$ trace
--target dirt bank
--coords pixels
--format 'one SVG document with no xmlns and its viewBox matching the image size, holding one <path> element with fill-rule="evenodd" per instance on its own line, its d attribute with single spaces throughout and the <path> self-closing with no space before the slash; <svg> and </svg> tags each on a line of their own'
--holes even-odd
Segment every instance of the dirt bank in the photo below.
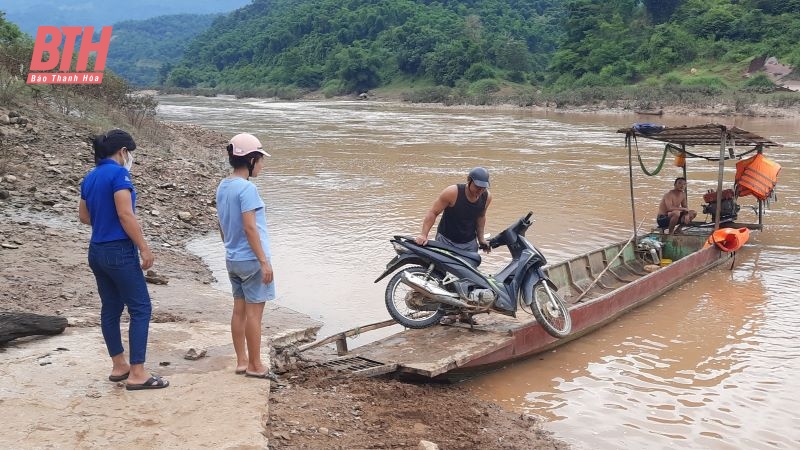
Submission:
<svg viewBox="0 0 800 450">
<path fill-rule="evenodd" d="M 270 391 L 228 370 L 234 362 L 227 342 L 225 297 L 208 286 L 212 276 L 202 261 L 185 251 L 184 244 L 193 237 L 215 231 L 214 188 L 227 169 L 223 149 L 227 136 L 195 127 L 165 123 L 152 124 L 133 132 L 138 144 L 132 177 L 138 192 L 137 212 L 156 257 L 154 279 L 168 280 L 168 285 L 150 285 L 155 305 L 148 365 L 171 378 L 174 385 L 164 391 L 133 395 L 106 379 L 108 367 L 98 330 L 98 300 L 94 281 L 85 259 L 90 229 L 78 223 L 76 215 L 81 177 L 93 166 L 89 136 L 106 130 L 29 104 L 0 108 L 0 283 L 0 308 L 5 311 L 23 311 L 68 317 L 70 326 L 62 337 L 15 340 L 0 349 L 4 363 L 0 380 L 0 411 L 13 431 L 0 436 L 0 448 L 135 446 L 142 449 L 167 447 L 262 448 L 268 443 L 272 448 L 416 448 L 422 440 L 440 444 L 442 448 L 567 448 L 542 430 L 534 420 L 479 400 L 461 386 L 419 385 L 387 380 L 356 380 L 325 372 L 286 372 Z M 192 344 L 207 347 L 212 357 L 195 365 L 181 358 L 182 351 Z M 265 324 L 268 334 L 288 322 L 269 311 Z M 125 440 L 125 434 L 148 437 Z M 118 433 L 120 424 L 128 427 L 127 433 Z M 276 276 L 280 276 L 280 262 L 276 261 Z"/>
</svg>

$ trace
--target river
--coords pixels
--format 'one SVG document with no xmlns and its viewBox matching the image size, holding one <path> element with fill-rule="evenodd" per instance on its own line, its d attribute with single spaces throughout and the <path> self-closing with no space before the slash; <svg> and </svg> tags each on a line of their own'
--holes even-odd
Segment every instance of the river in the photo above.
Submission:
<svg viewBox="0 0 800 450">
<path fill-rule="evenodd" d="M 618 129 L 639 121 L 676 125 L 714 122 L 742 127 L 786 145 L 765 153 L 782 166 L 776 201 L 766 210 L 764 232 L 752 234 L 748 245 L 737 253 L 732 271 L 727 265 L 708 272 L 597 331 L 553 351 L 465 381 L 477 395 L 511 410 L 539 415 L 546 420 L 546 428 L 576 448 L 800 448 L 800 416 L 794 400 L 800 388 L 800 306 L 798 258 L 800 254 L 800 122 L 796 119 L 663 116 L 655 119 L 627 114 L 587 114 L 531 111 L 519 108 L 489 110 L 424 107 L 365 101 L 280 102 L 251 99 L 160 96 L 158 114 L 162 119 L 193 123 L 227 133 L 251 132 L 260 138 L 271 154 L 263 176 L 254 179 L 267 205 L 279 303 L 324 322 L 321 336 L 389 318 L 382 300 L 385 282 L 373 283 L 394 253 L 387 239 L 396 234 L 416 235 L 426 211 L 445 186 L 465 181 L 467 170 L 478 165 L 489 168 L 494 199 L 488 215 L 487 232 L 498 232 L 530 209 L 536 221 L 527 235 L 553 263 L 604 244 L 629 238 L 632 232 L 626 149 Z M 658 175 L 650 177 L 635 171 L 637 218 L 653 218 L 660 198 L 681 171 L 668 161 Z M 689 206 L 701 213 L 702 194 L 715 186 L 716 165 L 689 161 Z M 211 265 L 222 289 L 227 289 L 222 249 L 215 234 L 189 245 Z M 664 145 L 638 142 L 648 170 L 656 167 Z M 503 250 L 484 257 L 485 271 L 502 266 L 508 257 Z M 394 327 L 361 335 L 351 347 L 399 330 Z M 739 217 L 743 221 L 757 221 L 746 200 Z"/>
</svg>

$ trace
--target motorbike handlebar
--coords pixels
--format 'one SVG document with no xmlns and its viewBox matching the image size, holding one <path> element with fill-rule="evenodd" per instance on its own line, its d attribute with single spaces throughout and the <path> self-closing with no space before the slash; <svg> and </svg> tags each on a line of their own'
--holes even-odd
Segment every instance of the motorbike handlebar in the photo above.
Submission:
<svg viewBox="0 0 800 450">
<path fill-rule="evenodd" d="M 523 222 L 528 222 L 532 215 L 532 211 L 529 211 L 527 215 L 524 217 Z"/>
</svg>

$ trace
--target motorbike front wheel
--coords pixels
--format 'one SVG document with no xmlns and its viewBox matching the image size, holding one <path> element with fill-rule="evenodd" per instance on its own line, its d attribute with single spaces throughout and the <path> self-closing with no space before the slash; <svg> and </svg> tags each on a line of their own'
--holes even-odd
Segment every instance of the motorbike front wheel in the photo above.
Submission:
<svg viewBox="0 0 800 450">
<path fill-rule="evenodd" d="M 568 335 L 571 331 L 571 317 L 565 302 L 559 294 L 554 289 L 546 285 L 546 280 L 541 280 L 533 287 L 533 303 L 531 306 L 532 312 L 536 319 L 549 334 L 557 338 L 562 338 Z"/>
<path fill-rule="evenodd" d="M 427 270 L 419 266 L 409 266 L 399 271 L 390 279 L 385 292 L 385 301 L 387 309 L 392 318 L 405 327 L 417 329 L 429 327 L 438 323 L 445 314 L 441 304 L 429 300 L 401 281 L 402 274 L 406 272 L 419 276 L 426 276 Z M 441 277 L 433 273 L 427 277 L 437 281 L 441 281 Z"/>
</svg>

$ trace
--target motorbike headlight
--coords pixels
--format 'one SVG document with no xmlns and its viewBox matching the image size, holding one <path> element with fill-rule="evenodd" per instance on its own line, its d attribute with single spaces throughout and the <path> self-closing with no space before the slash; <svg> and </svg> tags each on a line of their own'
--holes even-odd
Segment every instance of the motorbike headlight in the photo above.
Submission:
<svg viewBox="0 0 800 450">
<path fill-rule="evenodd" d="M 404 246 L 397 242 L 392 242 L 392 244 L 395 250 L 398 254 L 402 253 L 406 253 L 410 252 L 410 250 Z"/>
</svg>

